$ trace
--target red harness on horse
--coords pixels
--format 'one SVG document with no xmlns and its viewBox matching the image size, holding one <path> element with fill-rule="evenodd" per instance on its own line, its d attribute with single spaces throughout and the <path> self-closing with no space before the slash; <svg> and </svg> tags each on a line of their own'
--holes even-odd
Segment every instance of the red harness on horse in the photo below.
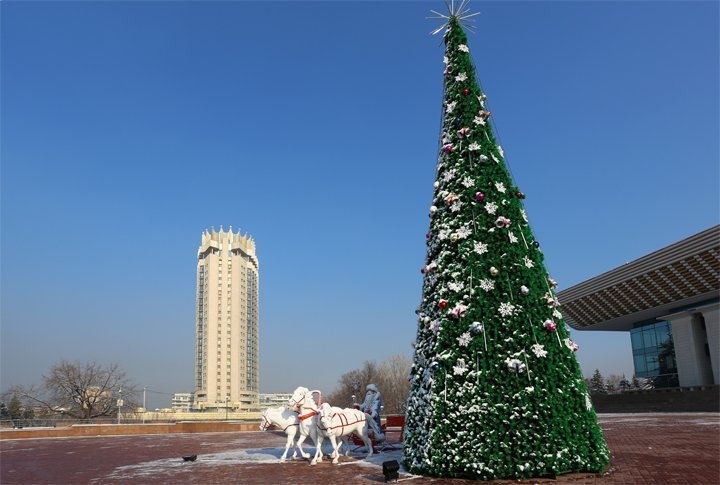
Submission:
<svg viewBox="0 0 720 485">
<path fill-rule="evenodd" d="M 310 409 L 310 412 L 298 416 L 299 421 L 303 421 L 314 416 L 318 414 L 318 412 L 312 408 L 306 407 L 302 407 L 301 405 L 305 400 L 307 395 L 304 395 L 302 401 L 295 403 L 301 409 Z M 318 390 L 314 390 L 309 392 L 312 394 L 318 394 L 319 396 L 317 406 L 320 406 L 322 403 L 322 393 Z"/>
<path fill-rule="evenodd" d="M 268 429 L 269 427 L 273 425 L 267 418 L 267 417 L 263 415 L 262 417 L 264 421 L 262 425 L 262 429 L 263 431 Z M 289 427 L 294 426 L 299 426 L 299 423 L 293 423 L 295 424 L 290 424 L 283 428 L 282 431 L 286 431 Z"/>
<path fill-rule="evenodd" d="M 340 420 L 340 424 L 336 426 L 332 426 L 328 428 L 322 428 L 318 422 L 317 428 L 323 431 L 332 430 L 337 428 L 341 428 L 340 436 L 344 436 L 344 428 L 361 422 L 365 422 L 366 420 L 364 417 L 353 422 L 349 422 L 349 418 L 345 414 L 341 413 L 338 413 L 331 416 L 332 421 L 338 416 Z"/>
</svg>

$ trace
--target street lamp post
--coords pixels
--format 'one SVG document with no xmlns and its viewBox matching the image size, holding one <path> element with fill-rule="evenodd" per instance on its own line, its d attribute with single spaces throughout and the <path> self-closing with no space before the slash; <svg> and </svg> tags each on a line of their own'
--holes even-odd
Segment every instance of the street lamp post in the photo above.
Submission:
<svg viewBox="0 0 720 485">
<path fill-rule="evenodd" d="M 353 406 L 354 408 L 357 404 L 356 399 L 356 395 L 359 393 L 360 383 L 358 379 L 353 379 L 351 383 L 354 393 L 352 396 L 353 402 Z"/>
<path fill-rule="evenodd" d="M 142 421 L 143 425 L 145 423 L 146 403 L 146 391 L 148 387 L 146 384 L 143 389 L 143 408 Z"/>
<path fill-rule="evenodd" d="M 121 408 L 123 404 L 122 395 L 122 390 L 123 389 L 119 388 L 119 397 L 117 401 L 118 412 L 117 419 L 117 424 L 120 424 L 121 420 Z"/>
<path fill-rule="evenodd" d="M 226 422 L 228 419 L 228 411 L 229 395 L 226 395 L 225 406 L 226 413 L 225 418 Z"/>
</svg>

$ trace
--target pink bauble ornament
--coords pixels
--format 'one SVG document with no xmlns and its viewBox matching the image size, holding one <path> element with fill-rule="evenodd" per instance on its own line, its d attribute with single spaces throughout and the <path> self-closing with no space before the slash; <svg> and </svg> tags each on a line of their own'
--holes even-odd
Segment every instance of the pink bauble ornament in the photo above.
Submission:
<svg viewBox="0 0 720 485">
<path fill-rule="evenodd" d="M 543 325 L 545 329 L 551 332 L 554 332 L 557 328 L 557 324 L 554 322 L 550 320 L 546 320 Z"/>
<path fill-rule="evenodd" d="M 450 153 L 452 150 L 452 146 L 450 145 L 446 145 L 443 150 L 444 150 L 445 153 Z"/>
<path fill-rule="evenodd" d="M 484 200 L 485 196 L 482 192 L 477 192 L 476 195 L 476 199 L 477 201 L 481 201 Z"/>
</svg>

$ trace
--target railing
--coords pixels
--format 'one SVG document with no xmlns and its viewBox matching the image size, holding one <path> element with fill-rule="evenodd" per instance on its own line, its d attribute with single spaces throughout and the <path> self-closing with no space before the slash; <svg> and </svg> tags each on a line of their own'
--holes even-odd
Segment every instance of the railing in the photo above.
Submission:
<svg viewBox="0 0 720 485">
<path fill-rule="evenodd" d="M 77 424 L 111 424 L 116 421 L 110 418 L 96 419 L 71 419 L 49 418 L 40 418 L 38 419 L 22 419 L 0 420 L 0 428 L 5 429 L 12 428 L 16 429 L 33 428 L 51 428 L 71 426 Z"/>
<path fill-rule="evenodd" d="M 116 417 L 108 417 L 92 419 L 45 418 L 37 419 L 26 419 L 0 420 L 0 429 L 52 428 L 68 427 L 76 425 L 114 425 L 163 424 L 192 421 L 240 422 L 250 422 L 254 423 L 260 420 L 259 413 L 257 418 L 253 416 L 240 418 L 232 416 L 232 412 L 227 420 L 222 416 L 212 415 L 218 413 L 193 413 L 192 419 L 188 419 L 187 415 L 177 416 L 170 414 L 163 416 L 161 412 L 156 416 L 147 416 L 143 421 L 142 417 L 132 417 L 122 416 L 119 424 Z"/>
</svg>

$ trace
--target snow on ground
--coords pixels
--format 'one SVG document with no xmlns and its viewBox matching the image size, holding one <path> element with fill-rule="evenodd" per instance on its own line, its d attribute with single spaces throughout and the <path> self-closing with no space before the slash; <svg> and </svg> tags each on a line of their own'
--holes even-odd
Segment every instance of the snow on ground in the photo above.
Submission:
<svg viewBox="0 0 720 485">
<path fill-rule="evenodd" d="M 154 476 L 167 475 L 184 472 L 184 468 L 189 466 L 196 467 L 211 467 L 243 464 L 278 463 L 285 447 L 254 450 L 238 450 L 198 455 L 196 462 L 185 462 L 180 458 L 171 458 L 149 461 L 136 464 L 118 467 L 110 474 L 98 481 L 106 479 L 135 479 Z"/>
<path fill-rule="evenodd" d="M 185 462 L 180 458 L 171 458 L 154 460 L 118 467 L 110 474 L 93 481 L 100 484 L 103 480 L 114 479 L 120 479 L 130 481 L 152 477 L 157 478 L 161 477 L 166 478 L 186 471 L 187 467 L 206 467 L 229 466 L 247 464 L 277 464 L 284 451 L 284 446 L 275 448 L 253 449 L 241 449 L 216 453 L 198 454 L 196 462 Z M 350 454 L 351 461 L 345 461 L 347 457 L 341 457 L 341 462 L 336 466 L 354 464 L 366 467 L 382 467 L 383 461 L 396 460 L 402 464 L 403 455 L 402 448 L 394 450 L 390 450 L 376 454 L 366 459 L 364 449 Z M 292 462 L 292 449 L 288 454 L 288 462 Z M 409 474 L 401 464 L 400 473 Z M 331 460 L 327 456 L 325 460 Z"/>
</svg>

